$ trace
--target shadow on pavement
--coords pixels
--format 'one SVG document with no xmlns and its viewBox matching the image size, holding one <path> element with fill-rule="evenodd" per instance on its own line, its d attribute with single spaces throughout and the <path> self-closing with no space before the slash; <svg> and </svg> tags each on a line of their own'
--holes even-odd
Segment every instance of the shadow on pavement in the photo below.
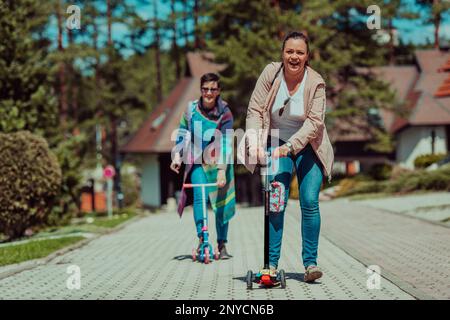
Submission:
<svg viewBox="0 0 450 320">
<path fill-rule="evenodd" d="M 286 273 L 286 280 L 296 280 L 303 283 L 307 283 L 304 280 L 304 273 Z M 315 281 L 313 282 L 309 282 L 308 284 L 312 285 L 316 285 L 322 283 L 319 281 Z"/>
<path fill-rule="evenodd" d="M 181 261 L 184 260 L 188 260 L 186 259 L 192 260 L 192 256 L 191 254 L 189 255 L 182 255 L 176 256 L 172 259 L 175 260 Z"/>
</svg>

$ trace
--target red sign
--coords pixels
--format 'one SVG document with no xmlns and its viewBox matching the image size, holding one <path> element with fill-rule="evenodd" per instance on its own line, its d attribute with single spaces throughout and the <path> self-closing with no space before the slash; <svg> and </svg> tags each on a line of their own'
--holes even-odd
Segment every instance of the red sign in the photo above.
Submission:
<svg viewBox="0 0 450 320">
<path fill-rule="evenodd" d="M 115 175 L 115 170 L 113 166 L 109 165 L 108 166 L 107 165 L 103 171 L 103 174 L 105 178 L 110 179 L 114 177 Z"/>
</svg>

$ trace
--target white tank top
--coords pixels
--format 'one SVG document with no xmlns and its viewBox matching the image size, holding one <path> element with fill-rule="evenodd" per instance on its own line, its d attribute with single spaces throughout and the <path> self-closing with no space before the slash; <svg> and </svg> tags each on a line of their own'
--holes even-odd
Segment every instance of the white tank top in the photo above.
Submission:
<svg viewBox="0 0 450 320">
<path fill-rule="evenodd" d="M 303 124 L 305 118 L 304 109 L 304 91 L 307 75 L 307 69 L 301 83 L 294 95 L 290 96 L 289 93 L 284 76 L 284 74 L 282 74 L 280 86 L 272 108 L 271 117 L 271 129 L 279 129 L 279 133 L 278 137 L 284 141 L 286 141 L 295 133 L 300 129 Z M 279 112 L 288 98 L 288 101 L 281 116 L 279 116 Z"/>
</svg>

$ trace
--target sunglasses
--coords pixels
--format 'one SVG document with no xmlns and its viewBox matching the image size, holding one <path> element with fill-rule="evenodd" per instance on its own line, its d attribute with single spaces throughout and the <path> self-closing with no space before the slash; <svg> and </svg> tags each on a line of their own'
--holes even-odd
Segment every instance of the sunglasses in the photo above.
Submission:
<svg viewBox="0 0 450 320">
<path fill-rule="evenodd" d="M 289 97 L 283 102 L 283 106 L 279 109 L 279 117 L 281 117 L 285 109 L 291 98 Z"/>
<path fill-rule="evenodd" d="M 201 90 L 203 93 L 206 93 L 210 91 L 213 93 L 217 92 L 219 89 L 217 88 L 210 88 L 202 87 Z"/>
</svg>

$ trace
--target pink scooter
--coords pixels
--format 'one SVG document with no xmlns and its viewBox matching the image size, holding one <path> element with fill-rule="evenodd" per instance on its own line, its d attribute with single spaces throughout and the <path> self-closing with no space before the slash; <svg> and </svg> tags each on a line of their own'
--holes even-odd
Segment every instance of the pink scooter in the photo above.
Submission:
<svg viewBox="0 0 450 320">
<path fill-rule="evenodd" d="M 213 252 L 213 247 L 209 242 L 208 219 L 207 203 L 206 198 L 206 188 L 209 187 L 217 186 L 217 183 L 205 183 L 203 184 L 183 184 L 183 188 L 193 188 L 198 187 L 202 188 L 202 195 L 203 217 L 203 224 L 202 231 L 203 241 L 199 249 L 192 249 L 192 261 L 198 261 L 203 262 L 206 264 L 210 263 L 213 259 L 218 260 L 219 258 L 219 252 L 217 247 Z"/>
</svg>

